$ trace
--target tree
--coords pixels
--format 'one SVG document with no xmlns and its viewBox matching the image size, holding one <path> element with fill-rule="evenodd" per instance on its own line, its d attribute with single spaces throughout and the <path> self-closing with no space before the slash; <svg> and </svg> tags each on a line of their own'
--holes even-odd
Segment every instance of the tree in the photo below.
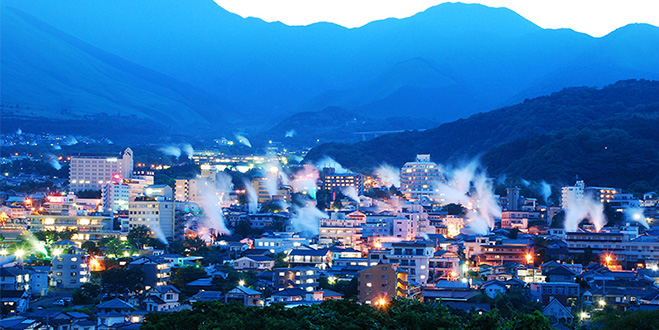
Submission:
<svg viewBox="0 0 659 330">
<path fill-rule="evenodd" d="M 142 248 L 149 242 L 150 238 L 150 231 L 147 227 L 142 225 L 131 229 L 127 235 L 127 239 L 130 244 L 138 249 Z"/>
<path fill-rule="evenodd" d="M 98 255 L 100 251 L 97 247 L 95 242 L 91 241 L 86 241 L 81 244 L 81 248 L 86 250 L 88 254 L 93 255 Z"/>
<path fill-rule="evenodd" d="M 442 207 L 442 210 L 446 211 L 450 215 L 460 216 L 464 216 L 466 213 L 466 209 L 460 204 L 451 203 Z"/>
<path fill-rule="evenodd" d="M 101 289 L 99 285 L 91 282 L 88 282 L 83 284 L 80 288 L 74 289 L 72 293 L 72 303 L 76 305 L 82 305 L 95 304 L 100 293 L 101 293 Z"/>
<path fill-rule="evenodd" d="M 191 267 L 184 267 L 186 268 L 181 268 L 176 271 L 172 276 L 172 281 L 171 279 L 172 284 L 182 291 L 184 290 L 187 283 L 194 281 L 198 279 L 208 277 L 208 275 L 203 268 Z"/>
<path fill-rule="evenodd" d="M 120 295 L 124 295 L 136 292 L 140 292 L 144 289 L 145 281 L 145 273 L 140 267 L 131 267 L 126 269 L 116 268 L 109 269 L 102 272 L 101 275 L 102 290 L 106 293 Z"/>
</svg>

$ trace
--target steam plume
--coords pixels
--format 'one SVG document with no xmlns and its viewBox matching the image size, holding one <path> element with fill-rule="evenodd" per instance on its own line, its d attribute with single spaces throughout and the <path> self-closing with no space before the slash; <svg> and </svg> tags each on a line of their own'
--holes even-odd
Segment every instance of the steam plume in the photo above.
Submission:
<svg viewBox="0 0 659 330">
<path fill-rule="evenodd" d="M 237 139 L 237 142 L 251 148 L 252 146 L 249 140 L 245 137 L 239 134 L 235 134 L 235 138 Z"/>
<path fill-rule="evenodd" d="M 164 153 L 165 155 L 170 156 L 176 157 L 178 159 L 181 155 L 181 149 L 175 146 L 169 145 L 168 146 L 164 146 L 158 149 L 160 151 Z"/>
<path fill-rule="evenodd" d="M 287 138 L 293 137 L 296 133 L 295 129 L 291 129 L 291 130 L 286 131 L 285 136 Z"/>
<path fill-rule="evenodd" d="M 625 214 L 628 220 L 634 221 L 637 222 L 642 225 L 647 229 L 649 228 L 648 224 L 645 217 L 643 208 L 630 208 L 626 210 Z"/>
<path fill-rule="evenodd" d="M 184 143 L 183 145 L 182 143 L 180 150 L 181 148 L 182 153 L 186 154 L 187 157 L 191 159 L 194 153 L 194 150 L 192 146 L 188 143 Z"/>
<path fill-rule="evenodd" d="M 582 198 L 577 198 L 573 195 L 568 202 L 569 207 L 566 211 L 566 214 L 564 227 L 567 232 L 573 232 L 577 231 L 579 224 L 585 219 L 589 220 L 589 222 L 593 224 L 598 232 L 607 222 L 604 216 L 604 207 L 602 203 L 589 196 L 584 195 Z"/>
<path fill-rule="evenodd" d="M 245 181 L 244 183 L 247 196 L 248 208 L 249 213 L 252 214 L 257 212 L 258 204 L 258 196 L 255 190 L 252 185 L 250 181 Z"/>
<path fill-rule="evenodd" d="M 334 159 L 328 156 L 324 156 L 323 158 L 316 163 L 316 167 L 320 170 L 324 168 L 334 168 L 336 172 L 336 173 L 341 174 L 345 173 L 349 173 L 351 172 L 346 169 Z"/>
<path fill-rule="evenodd" d="M 400 187 L 400 171 L 399 169 L 387 164 L 383 164 L 374 170 L 375 175 L 379 178 L 383 185 L 387 187 L 391 187 L 392 185 L 396 187 Z"/>
<path fill-rule="evenodd" d="M 293 227 L 296 232 L 300 232 L 302 236 L 309 237 L 315 236 L 319 234 L 319 223 L 320 219 L 329 217 L 325 213 L 313 206 L 305 206 L 305 207 L 297 209 L 295 213 L 291 219 L 291 223 Z"/>
</svg>

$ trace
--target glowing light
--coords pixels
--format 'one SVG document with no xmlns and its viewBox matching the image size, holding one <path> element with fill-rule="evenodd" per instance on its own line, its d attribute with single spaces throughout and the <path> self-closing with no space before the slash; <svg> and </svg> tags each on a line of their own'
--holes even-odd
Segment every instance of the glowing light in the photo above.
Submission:
<svg viewBox="0 0 659 330">
<path fill-rule="evenodd" d="M 581 319 L 585 319 L 590 317 L 589 316 L 588 313 L 584 312 L 581 312 L 580 315 Z"/>
<path fill-rule="evenodd" d="M 60 249 L 56 249 L 53 251 L 53 255 L 56 256 L 60 256 L 62 254 L 62 250 Z"/>
<path fill-rule="evenodd" d="M 468 281 L 468 279 L 466 278 L 462 278 L 461 281 L 463 283 L 467 283 Z"/>
<path fill-rule="evenodd" d="M 659 266 L 655 264 L 656 265 L 654 265 L 650 268 L 654 271 L 658 271 L 659 270 Z"/>
<path fill-rule="evenodd" d="M 244 280 L 240 280 L 239 282 L 239 286 L 244 286 L 245 285 L 245 281 Z"/>
<path fill-rule="evenodd" d="M 527 253 L 526 256 L 526 260 L 528 264 L 534 263 L 533 262 L 533 256 L 529 253 Z"/>
<path fill-rule="evenodd" d="M 453 279 L 454 278 L 457 276 L 457 273 L 454 271 L 451 271 L 450 275 Z"/>
<path fill-rule="evenodd" d="M 382 246 L 382 244 L 378 241 L 374 243 L 374 247 L 377 248 L 381 248 Z"/>
<path fill-rule="evenodd" d="M 605 258 L 606 263 L 607 267 L 608 267 L 612 260 L 612 259 L 611 255 L 606 255 Z"/>
<path fill-rule="evenodd" d="M 599 301 L 599 305 L 603 307 L 607 304 L 606 303 L 604 299 L 600 300 Z"/>
<path fill-rule="evenodd" d="M 379 298 L 375 303 L 375 305 L 381 308 L 385 308 L 386 307 L 387 301 L 385 298 Z"/>
<path fill-rule="evenodd" d="M 0 255 L 5 256 L 9 253 L 8 252 L 6 249 L 2 249 L 1 251 L 0 249 Z"/>
<path fill-rule="evenodd" d="M 14 254 L 16 257 L 17 258 L 22 258 L 24 255 L 24 251 L 20 249 L 19 249 L 17 250 L 16 250 Z"/>
</svg>

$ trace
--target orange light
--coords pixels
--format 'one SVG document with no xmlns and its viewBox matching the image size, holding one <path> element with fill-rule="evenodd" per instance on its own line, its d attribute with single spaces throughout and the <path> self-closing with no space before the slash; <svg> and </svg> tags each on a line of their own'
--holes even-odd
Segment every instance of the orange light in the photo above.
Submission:
<svg viewBox="0 0 659 330">
<path fill-rule="evenodd" d="M 387 303 L 386 299 L 384 298 L 379 298 L 375 303 L 375 305 L 381 308 L 385 308 Z"/>
<path fill-rule="evenodd" d="M 533 262 L 533 256 L 529 253 L 527 253 L 526 256 L 526 260 L 528 264 L 534 263 Z"/>
</svg>

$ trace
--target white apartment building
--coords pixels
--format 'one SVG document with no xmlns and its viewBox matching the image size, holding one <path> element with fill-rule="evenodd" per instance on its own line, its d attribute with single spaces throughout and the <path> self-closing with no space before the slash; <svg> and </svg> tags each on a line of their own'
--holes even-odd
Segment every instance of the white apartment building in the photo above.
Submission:
<svg viewBox="0 0 659 330">
<path fill-rule="evenodd" d="M 83 284 L 89 281 L 91 275 L 89 269 L 85 255 L 81 254 L 64 254 L 59 256 L 54 257 L 51 262 L 51 285 L 58 288 L 71 289 L 79 288 Z"/>
<path fill-rule="evenodd" d="M 81 153 L 71 156 L 70 169 L 70 191 L 77 192 L 84 190 L 102 190 L 104 184 L 111 182 L 113 179 L 126 178 L 130 178 L 133 170 L 133 151 L 129 148 L 127 148 L 119 154 L 85 154 Z"/>
<path fill-rule="evenodd" d="M 437 198 L 436 185 L 441 182 L 446 182 L 446 179 L 441 168 L 435 163 L 430 161 L 430 155 L 426 154 L 422 155 L 417 155 L 415 162 L 409 162 L 404 165 L 401 170 L 401 191 L 407 199 L 416 200 L 426 197 L 432 200 Z"/>
<path fill-rule="evenodd" d="M 407 242 L 402 242 L 392 243 L 391 253 L 389 256 L 389 263 L 395 263 L 399 264 L 399 269 L 407 271 L 408 275 L 408 279 L 416 282 L 424 286 L 427 284 L 429 277 L 429 260 L 433 257 L 434 249 L 433 243 L 428 241 L 409 241 Z"/>
<path fill-rule="evenodd" d="M 138 197 L 133 201 L 129 203 L 129 228 L 133 228 L 141 226 L 145 226 L 151 230 L 156 236 L 164 235 L 167 239 L 174 237 L 174 204 L 173 195 L 171 187 L 164 185 L 153 185 L 145 188 L 143 197 Z"/>
<path fill-rule="evenodd" d="M 118 211 L 123 211 L 128 210 L 129 203 L 130 199 L 130 185 L 120 182 L 112 182 L 104 184 L 102 191 L 102 203 L 104 212 L 114 213 Z"/>
<path fill-rule="evenodd" d="M 584 190 L 585 188 L 585 184 L 583 180 L 578 180 L 574 186 L 570 186 L 562 187 L 561 206 L 562 209 L 568 209 L 570 202 L 579 201 L 583 199 Z"/>
</svg>

